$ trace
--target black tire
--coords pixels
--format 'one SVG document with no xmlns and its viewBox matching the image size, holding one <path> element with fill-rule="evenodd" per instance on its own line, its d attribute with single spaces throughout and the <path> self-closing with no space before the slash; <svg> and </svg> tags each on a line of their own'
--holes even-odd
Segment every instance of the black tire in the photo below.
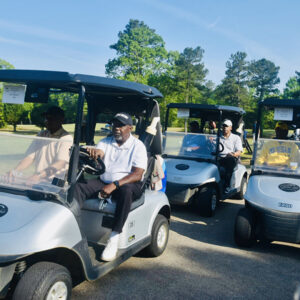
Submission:
<svg viewBox="0 0 300 300">
<path fill-rule="evenodd" d="M 47 299 L 49 292 L 57 293 L 58 296 L 60 292 L 66 296 L 58 299 L 71 299 L 72 283 L 71 275 L 68 270 L 64 267 L 60 265 L 54 263 L 48 262 L 40 262 L 31 266 L 24 274 L 18 282 L 12 298 L 14 300 L 42 300 Z"/>
<path fill-rule="evenodd" d="M 195 205 L 198 212 L 201 216 L 207 217 L 211 217 L 214 215 L 216 208 L 218 204 L 218 193 L 216 187 L 213 185 L 207 185 L 202 187 L 201 187 L 198 192 L 195 199 Z"/>
<path fill-rule="evenodd" d="M 247 208 L 243 207 L 245 208 L 240 209 L 237 215 L 235 222 L 234 235 L 234 239 L 236 244 L 241 247 L 251 247 L 257 242 L 255 234 L 255 228 L 256 226 L 255 221 L 255 217 L 251 209 Z"/>
<path fill-rule="evenodd" d="M 241 181 L 240 190 L 235 196 L 236 199 L 242 200 L 244 199 L 244 195 L 246 191 L 247 183 L 247 178 L 244 176 Z"/>
<path fill-rule="evenodd" d="M 154 257 L 160 256 L 164 251 L 166 247 L 168 242 L 169 232 L 169 223 L 166 217 L 162 215 L 158 214 L 156 218 L 152 227 L 151 240 L 151 241 L 150 245 L 145 248 L 145 253 L 147 256 Z"/>
</svg>

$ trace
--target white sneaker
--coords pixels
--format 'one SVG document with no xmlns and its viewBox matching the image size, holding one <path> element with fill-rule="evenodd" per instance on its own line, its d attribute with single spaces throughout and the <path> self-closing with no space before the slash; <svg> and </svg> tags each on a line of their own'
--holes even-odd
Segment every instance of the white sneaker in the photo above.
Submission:
<svg viewBox="0 0 300 300">
<path fill-rule="evenodd" d="M 105 261 L 111 261 L 115 259 L 117 254 L 119 237 L 119 233 L 115 232 L 112 232 L 107 244 L 103 252 L 102 253 L 101 259 Z"/>
</svg>

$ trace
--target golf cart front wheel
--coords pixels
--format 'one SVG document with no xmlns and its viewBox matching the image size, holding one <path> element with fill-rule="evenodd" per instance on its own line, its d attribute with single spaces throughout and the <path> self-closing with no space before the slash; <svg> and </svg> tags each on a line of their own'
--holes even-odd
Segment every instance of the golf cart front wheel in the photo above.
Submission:
<svg viewBox="0 0 300 300">
<path fill-rule="evenodd" d="M 245 208 L 240 209 L 238 213 L 235 221 L 234 238 L 236 244 L 241 247 L 249 247 L 253 246 L 256 242 L 257 241 L 255 235 L 255 218 L 253 213 L 250 209 L 245 207 Z"/>
<path fill-rule="evenodd" d="M 201 216 L 207 217 L 211 217 L 214 215 L 218 202 L 218 193 L 216 187 L 213 185 L 207 185 L 202 187 L 201 187 L 198 193 L 197 192 L 197 197 L 195 200 L 196 209 Z"/>
<path fill-rule="evenodd" d="M 13 295 L 13 300 L 52 300 L 57 299 L 64 300 L 68 300 L 71 298 L 72 282 L 71 276 L 68 270 L 64 267 L 60 265 L 54 263 L 48 262 L 39 262 L 30 267 L 24 274 L 21 278 L 17 285 Z"/>
<path fill-rule="evenodd" d="M 154 222 L 152 229 L 151 240 L 151 244 L 146 248 L 145 249 L 148 256 L 156 257 L 162 254 L 167 246 L 169 234 L 169 223 L 166 217 L 162 215 L 158 214 Z"/>
</svg>

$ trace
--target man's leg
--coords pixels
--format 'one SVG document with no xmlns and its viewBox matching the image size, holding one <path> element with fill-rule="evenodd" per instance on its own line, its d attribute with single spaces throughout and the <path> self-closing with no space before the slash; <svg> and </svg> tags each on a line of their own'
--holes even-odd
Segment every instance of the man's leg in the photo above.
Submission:
<svg viewBox="0 0 300 300">
<path fill-rule="evenodd" d="M 116 258 L 118 248 L 119 236 L 125 223 L 129 213 L 132 201 L 133 200 L 139 198 L 141 195 L 141 188 L 142 182 L 137 182 L 139 183 L 134 183 L 126 184 L 122 186 L 117 190 L 113 193 L 113 197 L 117 199 L 116 209 L 114 223 L 110 237 L 101 257 L 105 261 L 110 261 Z"/>
<path fill-rule="evenodd" d="M 137 182 L 135 183 L 126 184 L 122 186 L 121 186 L 119 190 L 118 190 L 113 193 L 113 197 L 117 199 L 115 217 L 114 225 L 112 230 L 121 233 L 122 231 L 123 226 L 127 219 L 133 199 L 134 200 L 141 196 L 141 187 L 142 183 L 141 182 Z"/>
<path fill-rule="evenodd" d="M 232 156 L 227 156 L 220 159 L 220 165 L 225 168 L 226 172 L 225 179 L 225 188 L 230 186 L 230 183 L 233 171 L 237 164 L 237 158 Z"/>
<path fill-rule="evenodd" d="M 75 186 L 74 195 L 74 197 L 79 203 L 81 209 L 85 200 L 90 198 L 95 194 L 101 190 L 105 184 L 97 178 L 98 179 L 91 179 L 84 183 L 77 183 Z"/>
</svg>

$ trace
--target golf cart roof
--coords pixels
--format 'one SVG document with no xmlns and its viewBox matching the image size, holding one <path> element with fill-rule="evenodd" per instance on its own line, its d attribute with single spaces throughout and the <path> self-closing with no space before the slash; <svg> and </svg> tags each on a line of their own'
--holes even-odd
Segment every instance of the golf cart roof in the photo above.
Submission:
<svg viewBox="0 0 300 300">
<path fill-rule="evenodd" d="M 116 94 L 120 93 L 125 94 L 134 94 L 144 96 L 151 98 L 161 98 L 162 95 L 156 88 L 147 86 L 139 83 L 103 77 L 79 74 L 71 74 L 67 72 L 31 70 L 15 70 L 0 70 L 0 81 L 24 84 L 32 84 L 45 85 L 50 88 L 60 88 L 67 92 L 78 93 L 80 89 L 80 85 L 84 85 L 87 93 L 98 94 L 102 94 L 106 92 L 113 92 Z"/>
<path fill-rule="evenodd" d="M 170 103 L 169 105 L 168 103 L 168 108 L 180 108 L 185 109 L 196 110 L 200 111 L 200 110 L 213 112 L 217 112 L 221 111 L 229 113 L 238 114 L 242 115 L 246 112 L 241 108 L 232 106 L 220 105 L 199 104 L 190 103 Z"/>
<path fill-rule="evenodd" d="M 167 106 L 168 110 L 173 108 L 182 109 L 189 109 L 189 118 L 199 118 L 203 121 L 208 120 L 218 121 L 220 117 L 221 112 L 222 114 L 221 119 L 230 119 L 233 123 L 233 127 L 235 128 L 239 125 L 242 120 L 242 116 L 246 113 L 242 108 L 230 106 L 222 105 L 197 104 L 191 103 L 171 103 Z"/>
<path fill-rule="evenodd" d="M 260 107 L 261 106 L 274 107 L 292 108 L 295 107 L 300 108 L 300 99 L 283 99 L 273 98 L 269 98 L 259 102 Z"/>
<path fill-rule="evenodd" d="M 162 95 L 156 88 L 145 85 L 139 83 L 103 77 L 79 74 L 71 74 L 67 72 L 32 70 L 0 70 L 0 82 L 17 83 L 27 85 L 27 90 L 32 94 L 37 90 L 43 88 L 46 92 L 62 92 L 79 93 L 82 85 L 84 86 L 86 99 L 96 112 L 102 111 L 104 109 L 113 113 L 121 111 L 125 111 L 132 114 L 139 114 L 146 109 L 149 103 L 152 103 L 155 98 L 161 98 Z M 39 102 L 31 99 L 30 95 L 26 95 L 25 102 Z"/>
</svg>

